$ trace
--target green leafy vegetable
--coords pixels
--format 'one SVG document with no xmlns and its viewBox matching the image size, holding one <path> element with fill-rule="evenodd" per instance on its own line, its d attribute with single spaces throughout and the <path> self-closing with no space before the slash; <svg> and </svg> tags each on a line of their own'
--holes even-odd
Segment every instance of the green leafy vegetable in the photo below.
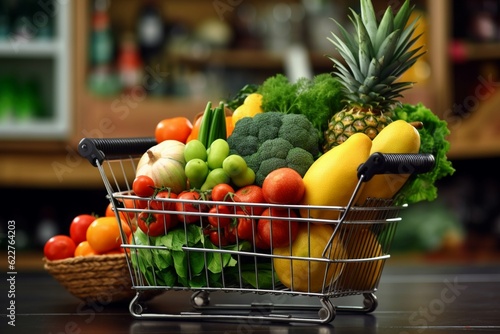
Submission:
<svg viewBox="0 0 500 334">
<path fill-rule="evenodd" d="M 132 248 L 130 256 L 134 267 L 140 271 L 149 285 L 165 287 L 186 287 L 197 288 L 210 286 L 215 287 L 222 287 L 222 275 L 224 275 L 226 286 L 233 284 L 240 287 L 240 281 L 255 287 L 271 286 L 270 279 L 270 265 L 259 265 L 259 276 L 257 281 L 254 274 L 255 266 L 238 266 L 237 257 L 228 252 L 213 252 L 209 250 L 219 250 L 203 232 L 202 228 L 195 224 L 190 224 L 169 231 L 167 235 L 156 237 L 149 237 L 139 229 L 134 234 L 134 240 L 132 245 L 151 246 L 147 248 Z M 247 251 L 251 248 L 249 242 L 241 242 L 237 245 L 232 245 L 225 248 L 229 251 Z M 196 249 L 194 250 L 184 250 L 185 246 Z"/>
<path fill-rule="evenodd" d="M 275 111 L 285 113 L 304 114 L 319 132 L 321 138 L 328 125 L 330 118 L 338 111 L 342 109 L 342 86 L 338 80 L 329 73 L 323 73 L 311 78 L 301 78 L 295 83 L 291 83 L 286 76 L 282 74 L 278 74 L 267 79 L 263 83 L 258 89 L 258 93 L 262 94 L 263 98 L 262 105 L 263 112 Z"/>
<path fill-rule="evenodd" d="M 408 182 L 400 192 L 399 196 L 408 204 L 424 201 L 434 201 L 437 197 L 437 192 L 436 181 L 455 172 L 451 162 L 447 158 L 447 152 L 449 151 L 450 145 L 446 138 L 450 133 L 446 122 L 442 120 L 422 104 L 413 105 L 409 104 L 403 104 L 402 106 L 394 110 L 393 120 L 400 119 L 410 122 L 422 122 L 424 126 L 419 130 L 421 141 L 420 153 L 428 153 L 433 154 L 436 160 L 436 165 L 432 172 L 417 175 Z"/>
</svg>

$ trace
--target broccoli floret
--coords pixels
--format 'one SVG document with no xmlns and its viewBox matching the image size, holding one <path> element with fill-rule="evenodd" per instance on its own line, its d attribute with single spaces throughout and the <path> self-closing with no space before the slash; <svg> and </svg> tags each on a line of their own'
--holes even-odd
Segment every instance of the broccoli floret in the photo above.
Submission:
<svg viewBox="0 0 500 334">
<path fill-rule="evenodd" d="M 319 155 L 318 133 L 307 118 L 301 114 L 291 114 L 283 118 L 282 124 L 278 136 L 288 141 L 295 147 L 299 147 L 309 152 L 314 156 Z"/>
<path fill-rule="evenodd" d="M 270 139 L 263 142 L 260 146 L 257 153 L 261 160 L 265 160 L 273 158 L 277 158 L 284 159 L 287 157 L 289 151 L 295 147 L 288 141 L 282 138 L 273 138 L 275 139 Z"/>
<path fill-rule="evenodd" d="M 287 166 L 295 170 L 303 177 L 307 171 L 308 168 L 305 168 L 305 166 L 310 165 L 315 161 L 312 154 L 299 147 L 296 147 L 289 150 L 286 159 Z"/>
<path fill-rule="evenodd" d="M 305 116 L 297 114 L 286 114 L 278 112 L 265 112 L 256 115 L 252 118 L 242 118 L 235 126 L 231 135 L 227 140 L 230 147 L 230 153 L 242 156 L 252 170 L 256 173 L 256 184 L 261 185 L 264 179 L 271 171 L 283 167 L 291 167 L 303 176 L 314 160 L 320 154 L 319 147 L 319 138 L 317 130 Z"/>
</svg>

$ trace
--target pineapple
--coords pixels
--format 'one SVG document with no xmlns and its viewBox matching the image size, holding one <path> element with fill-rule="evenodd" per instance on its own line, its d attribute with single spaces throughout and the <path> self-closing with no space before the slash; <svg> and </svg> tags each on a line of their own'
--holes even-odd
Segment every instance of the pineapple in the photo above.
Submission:
<svg viewBox="0 0 500 334">
<path fill-rule="evenodd" d="M 413 82 L 398 82 L 398 78 L 415 63 L 418 58 L 425 53 L 421 47 L 411 48 L 421 35 L 414 36 L 418 18 L 409 23 L 409 19 L 413 9 L 406 0 L 395 16 L 389 6 L 378 24 L 371 0 L 360 0 L 361 11 L 360 15 L 351 9 L 352 14 L 351 18 L 355 31 L 352 35 L 336 21 L 340 29 L 338 35 L 332 33 L 333 38 L 328 38 L 338 50 L 345 63 L 335 57 L 330 57 L 334 64 L 335 72 L 343 86 L 346 103 L 344 109 L 333 115 L 324 134 L 324 152 L 341 143 L 354 133 L 359 132 L 364 132 L 372 139 L 388 124 L 392 121 L 390 115 L 394 107 L 399 104 L 398 98 L 402 97 L 401 92 L 411 87 Z"/>
</svg>

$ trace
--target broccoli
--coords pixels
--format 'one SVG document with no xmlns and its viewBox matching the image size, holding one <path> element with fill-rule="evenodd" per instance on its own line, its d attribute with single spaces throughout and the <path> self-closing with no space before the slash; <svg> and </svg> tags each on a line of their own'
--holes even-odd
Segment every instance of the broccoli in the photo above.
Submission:
<svg viewBox="0 0 500 334">
<path fill-rule="evenodd" d="M 290 167 L 303 176 L 314 161 L 320 154 L 320 144 L 316 129 L 304 115 L 298 114 L 286 114 L 279 112 L 265 112 L 254 116 L 241 119 L 236 125 L 231 135 L 227 140 L 230 147 L 230 154 L 237 154 L 243 157 L 249 166 L 256 174 L 256 184 L 261 185 L 266 177 L 271 171 L 283 167 Z"/>
</svg>

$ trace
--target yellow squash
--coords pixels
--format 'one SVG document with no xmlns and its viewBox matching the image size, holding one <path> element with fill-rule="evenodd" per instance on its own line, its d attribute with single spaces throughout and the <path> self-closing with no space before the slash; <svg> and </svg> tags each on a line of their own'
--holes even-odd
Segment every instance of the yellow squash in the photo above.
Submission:
<svg viewBox="0 0 500 334">
<path fill-rule="evenodd" d="M 371 147 L 370 154 L 378 152 L 383 153 L 418 153 L 420 148 L 420 136 L 416 128 L 411 124 L 402 120 L 398 120 L 391 123 L 382 130 L 374 139 Z M 401 188 L 410 176 L 409 174 L 381 174 L 375 176 L 363 186 L 357 200 L 357 205 L 362 205 L 368 197 L 377 198 L 392 198 Z M 401 166 L 401 171 L 406 171 L 409 166 Z"/>
<path fill-rule="evenodd" d="M 307 258 L 322 259 L 322 254 L 327 246 L 334 229 L 332 225 L 322 224 L 302 224 L 296 237 L 291 246 L 282 247 L 273 249 L 273 254 L 277 256 L 284 256 L 284 258 L 277 257 L 273 259 L 274 268 L 279 279 L 283 284 L 294 291 L 311 292 L 319 292 L 328 287 L 331 283 L 335 282 L 341 273 L 344 266 L 344 262 L 330 262 L 310 260 Z M 326 257 L 332 260 L 346 259 L 347 255 L 343 245 L 337 234 L 333 239 L 331 248 L 327 249 Z M 305 259 L 293 259 L 285 258 L 291 256 Z"/>
<path fill-rule="evenodd" d="M 357 174 L 357 169 L 359 165 L 366 161 L 369 155 L 372 144 L 372 142 L 368 136 L 362 133 L 356 133 L 351 136 L 343 143 L 335 147 L 324 154 L 314 162 L 303 177 L 305 188 L 305 194 L 303 200 L 303 204 L 317 206 L 346 206 L 353 192 L 358 181 Z M 321 219 L 338 219 L 339 215 L 339 210 L 304 209 L 300 211 L 302 217 L 309 217 Z"/>
</svg>

